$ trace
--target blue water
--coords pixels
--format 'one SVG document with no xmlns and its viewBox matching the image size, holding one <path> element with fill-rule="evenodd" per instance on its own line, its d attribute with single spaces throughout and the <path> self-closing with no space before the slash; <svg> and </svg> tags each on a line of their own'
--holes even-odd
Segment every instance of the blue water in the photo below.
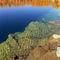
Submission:
<svg viewBox="0 0 60 60">
<path fill-rule="evenodd" d="M 50 6 L 46 7 L 36 7 L 28 6 L 24 6 L 22 7 L 16 7 L 4 8 L 0 8 L 0 42 L 2 42 L 7 39 L 9 33 L 22 32 L 23 32 L 25 28 L 30 22 L 35 21 L 40 19 L 37 19 L 43 17 L 47 14 L 52 10 L 53 11 L 55 11 L 55 9 L 54 8 Z M 41 22 L 41 19 L 40 20 Z"/>
</svg>

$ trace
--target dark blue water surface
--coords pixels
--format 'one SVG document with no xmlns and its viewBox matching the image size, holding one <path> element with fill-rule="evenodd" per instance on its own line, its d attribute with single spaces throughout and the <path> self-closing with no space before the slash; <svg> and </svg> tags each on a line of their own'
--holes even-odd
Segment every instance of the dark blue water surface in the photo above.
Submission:
<svg viewBox="0 0 60 60">
<path fill-rule="evenodd" d="M 36 7 L 28 6 L 24 6 L 22 7 L 16 7 L 4 8 L 0 8 L 0 42 L 4 42 L 2 41 L 6 40 L 7 37 L 9 33 L 21 32 L 24 31 L 25 27 L 32 21 L 35 21 L 39 19 L 37 18 L 42 16 L 42 18 L 45 14 L 49 13 L 50 10 L 54 10 L 55 9 L 50 6 L 46 7 Z"/>
</svg>

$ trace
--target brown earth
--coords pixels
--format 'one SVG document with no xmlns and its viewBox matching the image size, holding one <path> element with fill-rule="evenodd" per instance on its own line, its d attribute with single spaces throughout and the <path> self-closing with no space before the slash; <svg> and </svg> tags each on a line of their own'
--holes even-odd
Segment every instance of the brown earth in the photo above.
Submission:
<svg viewBox="0 0 60 60">
<path fill-rule="evenodd" d="M 43 47 L 38 47 L 34 49 L 29 55 L 27 59 L 28 60 L 60 60 L 60 57 L 59 59 L 56 55 L 56 50 L 51 50 L 53 51 L 47 50 L 49 51 L 45 50 L 44 49 Z"/>
<path fill-rule="evenodd" d="M 48 23 L 55 25 L 56 25 L 60 26 L 60 20 L 56 20 L 58 21 L 49 21 Z"/>
<path fill-rule="evenodd" d="M 27 59 L 28 60 L 39 60 L 42 56 L 48 52 L 47 50 L 46 50 L 42 47 L 38 47 L 36 48 L 32 51 L 30 53 Z"/>
</svg>

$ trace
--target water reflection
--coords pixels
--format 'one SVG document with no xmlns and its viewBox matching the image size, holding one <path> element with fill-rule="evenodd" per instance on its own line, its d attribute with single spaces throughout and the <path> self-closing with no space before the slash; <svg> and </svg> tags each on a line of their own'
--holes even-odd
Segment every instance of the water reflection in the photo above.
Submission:
<svg viewBox="0 0 60 60">
<path fill-rule="evenodd" d="M 47 6 L 51 5 L 56 8 L 59 8 L 60 6 L 60 0 L 0 0 L 0 7 L 5 7 L 18 6 L 30 5 L 35 6 Z"/>
</svg>

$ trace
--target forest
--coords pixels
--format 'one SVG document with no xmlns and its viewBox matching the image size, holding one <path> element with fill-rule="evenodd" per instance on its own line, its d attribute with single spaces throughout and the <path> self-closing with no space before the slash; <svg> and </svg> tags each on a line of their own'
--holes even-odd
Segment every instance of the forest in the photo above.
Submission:
<svg viewBox="0 0 60 60">
<path fill-rule="evenodd" d="M 52 35 L 59 32 L 60 28 L 60 26 L 55 25 L 47 23 L 45 23 L 36 21 L 34 22 L 29 23 L 29 25 L 25 28 L 24 32 L 17 32 L 14 34 L 9 34 L 7 40 L 2 43 L 0 43 L 0 60 L 18 60 L 16 59 L 21 60 L 31 60 L 27 57 L 29 57 L 29 55 L 31 52 L 32 51 L 37 48 L 40 49 L 37 47 L 41 47 L 41 45 L 44 49 L 48 50 L 46 49 L 49 49 L 49 40 L 51 36 L 52 38 Z M 42 49 L 43 53 L 45 50 L 43 51 Z"/>
</svg>

